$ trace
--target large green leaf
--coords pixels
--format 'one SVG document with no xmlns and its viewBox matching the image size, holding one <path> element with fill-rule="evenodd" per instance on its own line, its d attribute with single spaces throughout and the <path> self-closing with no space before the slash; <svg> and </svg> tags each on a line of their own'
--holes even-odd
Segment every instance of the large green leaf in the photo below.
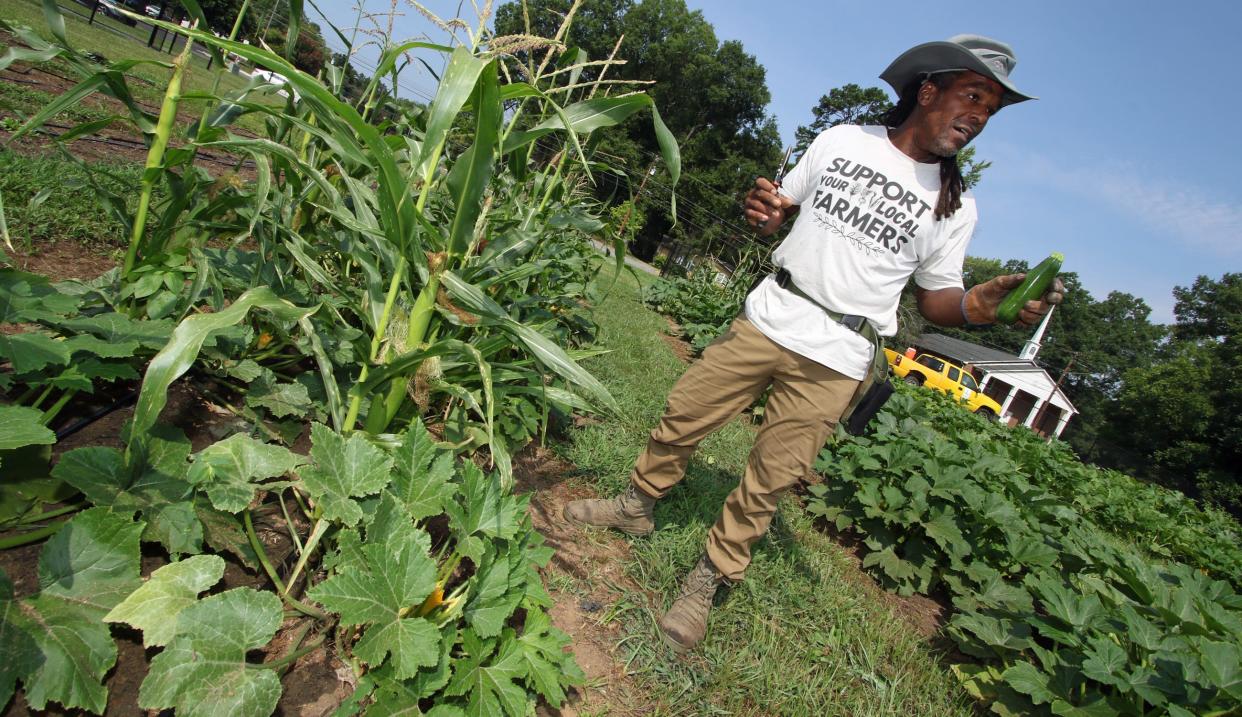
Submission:
<svg viewBox="0 0 1242 717">
<path fill-rule="evenodd" d="M 461 464 L 462 485 L 461 494 L 464 506 L 454 501 L 445 507 L 455 527 L 465 536 L 481 535 L 493 538 L 509 539 L 513 537 L 520 526 L 521 504 L 513 495 L 504 490 L 497 478 L 485 475 L 477 465 L 468 461 Z"/>
<path fill-rule="evenodd" d="M 83 493 L 92 503 L 107 507 L 113 504 L 117 496 L 126 486 L 127 482 L 122 475 L 123 457 L 118 449 L 99 446 L 91 446 L 72 450 L 64 454 L 52 471 L 54 477 L 67 483 Z"/>
<path fill-rule="evenodd" d="M 1212 680 L 1213 686 L 1237 700 L 1242 701 L 1242 651 L 1237 644 L 1213 641 L 1204 641 L 1200 646 L 1202 670 Z"/>
<path fill-rule="evenodd" d="M 79 490 L 94 504 L 121 511 L 141 511 L 148 524 L 143 540 L 158 540 L 173 554 L 200 552 L 203 532 L 189 499 L 194 487 L 186 480 L 190 443 L 179 429 L 158 426 L 147 434 L 148 459 L 145 469 L 135 475 L 124 468 L 122 454 L 117 449 L 95 446 L 76 449 L 65 454 L 52 470 L 52 475 Z"/>
<path fill-rule="evenodd" d="M 42 333 L 32 332 L 19 334 L 0 334 L 0 358 L 8 359 L 12 365 L 14 372 L 19 374 L 39 370 L 51 365 L 63 365 L 68 363 L 71 354 L 65 343 L 54 339 Z"/>
<path fill-rule="evenodd" d="M 571 642 L 567 635 L 553 626 L 547 613 L 538 609 L 527 610 L 522 634 L 518 641 L 527 684 L 534 688 L 552 707 L 558 707 L 566 700 L 564 685 L 579 685 L 585 683 L 585 676 L 571 654 L 564 650 Z"/>
<path fill-rule="evenodd" d="M 1126 671 L 1129 661 L 1125 651 L 1111 639 L 1099 635 L 1090 640 L 1084 653 L 1085 657 L 1082 664 L 1083 675 L 1100 683 L 1128 690 L 1128 681 Z"/>
<path fill-rule="evenodd" d="M 378 667 L 391 655 L 398 679 L 412 678 L 420 668 L 436 665 L 441 651 L 439 629 L 430 620 L 408 613 L 428 597 L 435 586 L 436 564 L 428 555 L 430 537 L 414 525 L 394 496 L 385 493 L 362 546 L 362 562 L 346 565 L 342 571 L 312 588 L 307 595 L 339 615 L 342 624 L 367 626 L 354 650 L 358 657 L 372 667 Z"/>
<path fill-rule="evenodd" d="M 391 484 L 388 488 L 401 502 L 412 518 L 416 520 L 440 514 L 456 493 L 457 485 L 452 482 L 455 472 L 455 459 L 453 453 L 436 447 L 430 434 L 421 421 L 414 421 L 406 433 L 401 446 L 393 453 L 394 467 Z"/>
<path fill-rule="evenodd" d="M 235 434 L 197 453 L 187 476 L 188 481 L 206 492 L 215 508 L 226 512 L 238 513 L 250 504 L 260 481 L 283 476 L 303 463 L 305 459 L 280 446 L 263 443 L 242 434 Z"/>
<path fill-rule="evenodd" d="M 1043 704 L 1051 702 L 1056 697 L 1049 687 L 1050 676 L 1028 662 L 1019 662 L 1004 671 L 1002 678 L 1015 690 L 1030 697 L 1035 704 Z"/>
<path fill-rule="evenodd" d="M 167 342 L 174 327 L 171 321 L 164 320 L 154 321 L 136 321 L 121 313 L 111 312 L 89 317 L 77 317 L 58 322 L 58 327 L 80 333 L 89 333 L 111 344 L 128 344 L 135 341 L 144 347 L 152 349 L 162 348 Z"/>
<path fill-rule="evenodd" d="M 293 322 L 310 315 L 318 308 L 302 309 L 280 298 L 269 287 L 257 287 L 244 293 L 227 308 L 215 313 L 197 314 L 183 320 L 175 329 L 167 345 L 157 353 L 148 366 L 134 413 L 130 441 L 126 451 L 127 467 L 132 471 L 141 470 L 148 457 L 147 437 L 167 401 L 167 391 L 172 382 L 185 373 L 195 361 L 204 342 L 213 331 L 236 325 L 246 317 L 251 309 L 259 308 L 269 311 L 279 320 Z"/>
<path fill-rule="evenodd" d="M 146 647 L 167 645 L 175 636 L 178 615 L 186 608 L 197 602 L 198 594 L 216 584 L 223 576 L 225 565 L 223 558 L 212 555 L 199 555 L 166 565 L 154 571 L 148 580 L 105 616 L 103 621 L 124 623 L 143 631 L 143 643 Z"/>
<path fill-rule="evenodd" d="M 1079 629 L 1092 626 L 1100 617 L 1103 607 L 1098 597 L 1094 595 L 1084 595 L 1077 593 L 1062 583 L 1054 576 L 1048 575 L 1034 582 L 1033 590 L 1043 602 L 1043 606 L 1051 617 Z"/>
<path fill-rule="evenodd" d="M 4 683 L 14 677 L 22 681 L 27 702 L 35 709 L 44 710 L 50 702 L 103 714 L 108 693 L 101 680 L 116 660 L 116 646 L 102 617 L 139 586 L 139 538 L 143 525 L 103 508 L 92 508 L 77 515 L 45 544 L 39 560 L 39 592 L 31 597 L 15 602 L 11 589 L 0 591 L 0 652 L 8 665 L 0 674 L 0 699 L 6 701 L 13 685 Z"/>
<path fill-rule="evenodd" d="M 174 639 L 151 663 L 149 671 L 140 688 L 138 705 L 145 709 L 175 709 L 178 715 L 189 717 L 225 717 L 231 715 L 268 715 L 274 710 L 281 693 L 280 681 L 276 671 L 248 663 L 247 652 L 267 645 L 282 623 L 281 601 L 274 593 L 240 588 L 206 598 L 183 609 L 178 615 Z"/>
<path fill-rule="evenodd" d="M 372 444 L 360 433 L 354 433 L 348 439 L 320 424 L 313 424 L 312 430 L 311 464 L 301 471 L 302 484 L 322 509 L 325 519 L 356 525 L 363 516 L 362 508 L 355 499 L 376 494 L 389 483 L 394 460 Z"/>
<path fill-rule="evenodd" d="M 56 434 L 42 424 L 41 419 L 42 413 L 35 409 L 17 406 L 0 406 L 0 450 L 8 450 L 29 445 L 48 445 L 56 443 Z"/>
<path fill-rule="evenodd" d="M 246 404 L 253 407 L 262 407 L 278 418 L 293 416 L 303 417 L 310 411 L 313 405 L 306 386 L 300 383 L 290 382 L 278 382 L 268 371 L 250 386 L 245 398 Z"/>
<path fill-rule="evenodd" d="M 473 630 L 465 629 L 462 637 L 463 657 L 454 664 L 454 674 L 444 693 L 450 696 L 468 696 L 466 714 L 472 717 L 521 717 L 527 713 L 529 700 L 525 689 L 517 682 L 524 675 L 523 654 L 516 640 L 500 638 L 501 650 L 496 654 L 496 640 L 486 641 L 478 637 Z"/>
<path fill-rule="evenodd" d="M 507 551 L 500 542 L 491 544 L 472 582 L 469 598 L 464 610 L 466 620 L 480 637 L 489 638 L 499 634 L 523 596 L 526 579 L 524 560 L 519 548 L 515 546 Z"/>
</svg>

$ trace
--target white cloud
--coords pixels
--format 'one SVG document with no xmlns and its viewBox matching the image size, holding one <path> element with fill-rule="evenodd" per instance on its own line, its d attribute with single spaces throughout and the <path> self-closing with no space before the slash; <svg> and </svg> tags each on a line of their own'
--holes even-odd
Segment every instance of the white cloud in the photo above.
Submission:
<svg viewBox="0 0 1242 717">
<path fill-rule="evenodd" d="M 1066 169 L 1067 164 L 1054 162 L 1050 158 L 1007 147 L 1003 151 L 1017 161 L 1012 168 L 1051 189 L 1069 192 L 1088 199 L 1093 198 L 1138 221 L 1149 228 L 1223 258 L 1242 258 L 1242 204 L 1223 201 L 1199 187 L 1173 184 L 1167 177 L 1155 178 L 1138 166 L 1126 165 L 1098 166 Z"/>
</svg>

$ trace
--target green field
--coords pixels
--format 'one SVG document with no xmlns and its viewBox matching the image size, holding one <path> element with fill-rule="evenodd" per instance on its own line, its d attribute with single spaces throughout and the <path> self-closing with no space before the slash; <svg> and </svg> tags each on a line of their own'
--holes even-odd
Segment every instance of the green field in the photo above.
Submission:
<svg viewBox="0 0 1242 717">
<path fill-rule="evenodd" d="M 684 365 L 666 342 L 667 318 L 642 306 L 648 277 L 624 273 L 614 286 L 592 241 L 613 234 L 570 146 L 631 121 L 651 122 L 671 176 L 681 151 L 641 93 L 546 104 L 572 77 L 557 69 L 513 95 L 493 55 L 456 48 L 432 105 L 392 107 L 394 120 L 371 117 L 291 67 L 299 96 L 253 125 L 263 136 L 239 137 L 222 122 L 185 134 L 171 91 L 166 116 L 146 137 L 148 165 L 80 162 L 42 151 L 44 137 L 0 154 L 0 191 L 7 219 L 0 274 L 0 549 L 25 548 L 22 576 L 0 574 L 0 704 L 103 712 L 133 708 L 237 714 L 302 714 L 285 674 L 307 654 L 319 658 L 338 713 L 521 716 L 563 704 L 572 688 L 591 691 L 553 620 L 559 601 L 608 595 L 597 611 L 617 665 L 660 715 L 975 715 L 1236 715 L 1242 700 L 1242 554 L 1236 523 L 1173 492 L 1082 464 L 1066 446 L 971 416 L 945 397 L 903 386 L 863 437 L 839 436 L 820 453 L 814 484 L 786 497 L 744 580 L 720 592 L 703 647 L 680 657 L 663 644 L 656 627 L 746 463 L 756 429 L 744 415 L 703 442 L 684 480 L 656 508 L 656 533 L 632 539 L 590 530 L 573 532 L 626 578 L 615 582 L 584 565 L 558 570 L 527 509 L 531 496 L 513 494 L 518 464 L 541 442 L 570 465 L 571 489 L 609 496 L 621 490 Z M 25 258 L 49 241 L 118 253 L 118 269 L 90 281 L 56 281 L 23 271 Z M 69 17 L 71 42 L 108 60 L 169 58 Z M 71 448 L 68 427 L 130 404 L 126 428 Z M 141 103 L 158 105 L 172 72 L 146 65 L 127 80 Z M 254 176 L 214 175 L 196 164 L 201 149 L 248 156 Z M 0 91 L 1 108 L 19 120 L 52 97 L 21 85 Z M 702 303 L 700 344 L 735 311 L 741 290 Z M 6 22 L 42 26 L 37 2 L 0 0 Z M 184 89 L 236 88 L 236 77 L 203 71 L 196 59 Z M 62 59 L 43 69 L 103 80 L 103 65 Z M 145 650 L 118 663 L 117 639 L 141 633 Z M 258 63 L 285 69 L 282 60 L 259 48 L 228 47 Z M 98 106 L 66 107 L 68 121 L 99 120 Z M 631 714 L 635 706 L 604 700 L 591 714 Z M 106 682 L 121 671 L 131 689 L 120 699 Z M 556 142 L 560 152 L 541 159 L 538 142 Z M 677 286 L 655 292 L 673 305 Z"/>
<path fill-rule="evenodd" d="M 132 59 L 169 64 L 175 56 L 146 46 L 146 38 L 140 30 L 125 25 L 100 13 L 96 14 L 94 24 L 89 24 L 80 14 L 89 15 L 89 10 L 81 4 L 60 0 L 68 41 L 77 50 L 96 54 L 103 61 Z M 210 93 L 219 81 L 218 93 L 225 94 L 241 90 L 246 85 L 246 78 L 229 72 L 216 63 L 208 70 L 208 56 L 195 52 L 190 62 L 183 89 L 187 93 Z M 144 63 L 126 72 L 134 99 L 146 105 L 150 113 L 157 114 L 170 71 Z M 37 0 L 0 0 L 0 18 L 11 25 L 30 27 L 45 38 L 50 37 L 42 3 Z M 17 108 L 24 112 L 37 105 L 37 97 L 20 97 L 21 90 L 6 88 L 0 96 L 0 110 Z M 65 62 L 53 62 L 48 69 L 75 80 Z M 182 113 L 194 112 L 201 107 L 201 101 L 189 99 L 182 104 Z M 247 116 L 240 126 L 252 130 L 257 129 L 257 123 Z M 282 98 L 274 97 L 262 101 L 283 102 Z M 0 52 L 6 48 L 0 41 Z"/>
</svg>

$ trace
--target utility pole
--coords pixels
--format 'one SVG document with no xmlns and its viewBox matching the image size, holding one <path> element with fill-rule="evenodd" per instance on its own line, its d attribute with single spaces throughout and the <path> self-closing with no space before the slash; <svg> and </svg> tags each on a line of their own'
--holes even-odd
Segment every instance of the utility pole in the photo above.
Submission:
<svg viewBox="0 0 1242 717">
<path fill-rule="evenodd" d="M 1074 351 L 1046 399 L 1040 407 L 1035 418 L 1032 422 L 1032 426 L 1037 430 L 1042 420 L 1048 405 L 1061 386 L 1063 381 L 1070 371 L 1077 357 L 1078 353 Z"/>
<path fill-rule="evenodd" d="M 262 35 L 262 40 L 266 43 L 266 34 L 272 22 L 275 12 L 279 5 L 280 0 L 274 0 L 273 4 L 264 28 Z M 286 37 L 286 48 L 290 39 Z M 295 37 L 293 41 L 297 41 Z"/>
</svg>

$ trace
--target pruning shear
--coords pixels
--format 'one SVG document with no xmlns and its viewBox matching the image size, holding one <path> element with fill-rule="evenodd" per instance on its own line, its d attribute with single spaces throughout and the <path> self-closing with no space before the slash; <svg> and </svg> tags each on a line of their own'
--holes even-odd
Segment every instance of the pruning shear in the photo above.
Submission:
<svg viewBox="0 0 1242 717">
<path fill-rule="evenodd" d="M 786 148 L 783 159 L 776 172 L 772 181 L 775 186 L 779 187 L 780 183 L 785 175 L 794 147 L 790 146 Z M 769 219 L 759 224 L 759 230 L 767 227 Z"/>
</svg>

